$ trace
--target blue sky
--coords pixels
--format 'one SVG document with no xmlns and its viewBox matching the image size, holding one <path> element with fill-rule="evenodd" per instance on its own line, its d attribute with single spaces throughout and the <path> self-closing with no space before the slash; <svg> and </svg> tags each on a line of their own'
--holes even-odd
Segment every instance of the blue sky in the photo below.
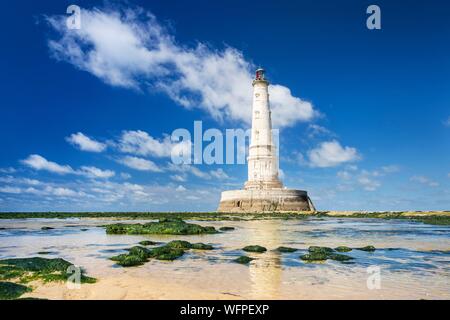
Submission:
<svg viewBox="0 0 450 320">
<path fill-rule="evenodd" d="M 0 211 L 112 210 L 117 211 L 206 211 L 215 209 L 222 190 L 241 188 L 246 179 L 246 165 L 197 165 L 178 167 L 170 164 L 170 150 L 174 145 L 166 138 L 176 128 L 193 129 L 194 121 L 201 120 L 204 128 L 248 128 L 250 119 L 251 77 L 255 67 L 263 65 L 272 84 L 271 98 L 274 120 L 280 131 L 280 163 L 286 187 L 307 190 L 319 210 L 450 210 L 450 24 L 448 20 L 450 5 L 442 1 L 428 1 L 421 4 L 407 1 L 183 1 L 132 1 L 127 2 L 76 1 L 82 10 L 80 30 L 67 30 L 65 10 L 71 1 L 29 1 L 11 4 L 8 10 L 2 10 L 0 22 L 3 44 L 0 53 L 0 91 L 2 99 L 0 113 Z M 366 7 L 376 3 L 381 9 L 382 30 L 367 30 Z"/>
</svg>

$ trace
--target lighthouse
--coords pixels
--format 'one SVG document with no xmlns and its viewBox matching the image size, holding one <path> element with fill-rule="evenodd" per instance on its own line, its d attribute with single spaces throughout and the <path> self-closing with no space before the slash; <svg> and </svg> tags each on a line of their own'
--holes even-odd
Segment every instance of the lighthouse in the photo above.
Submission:
<svg viewBox="0 0 450 320">
<path fill-rule="evenodd" d="M 273 136 L 270 105 L 269 82 L 266 78 L 264 69 L 260 68 L 255 71 L 255 77 L 252 83 L 253 88 L 252 107 L 252 124 L 248 161 L 248 178 L 242 190 L 234 190 L 222 191 L 218 212 L 291 212 L 306 211 L 313 212 L 315 209 L 306 191 L 284 188 L 282 183 L 279 178 L 279 165 L 277 147 L 274 143 Z"/>
<path fill-rule="evenodd" d="M 249 147 L 248 168 L 248 180 L 245 185 L 245 189 L 249 190 L 254 189 L 264 189 L 281 188 L 282 186 L 278 176 L 279 170 L 278 159 L 276 155 L 276 147 L 273 142 L 273 137 L 271 115 L 269 100 L 269 95 L 268 91 L 269 83 L 265 76 L 265 70 L 260 68 L 256 71 L 255 78 L 252 83 L 253 87 L 252 125 L 251 136 L 251 143 Z"/>
</svg>

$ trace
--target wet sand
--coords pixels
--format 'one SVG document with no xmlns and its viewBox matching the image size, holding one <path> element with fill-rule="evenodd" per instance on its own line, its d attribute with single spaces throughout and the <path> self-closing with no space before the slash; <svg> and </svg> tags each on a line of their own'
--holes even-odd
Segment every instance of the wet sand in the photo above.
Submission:
<svg viewBox="0 0 450 320">
<path fill-rule="evenodd" d="M 24 296 L 54 299 L 450 299 L 450 227 L 428 225 L 416 222 L 377 219 L 309 218 L 305 220 L 220 221 L 196 222 L 202 225 L 223 226 L 234 226 L 236 230 L 215 234 L 196 236 L 149 236 L 107 235 L 104 229 L 97 226 L 116 221 L 101 219 L 36 219 L 0 221 L 0 241 L 0 258 L 39 256 L 37 251 L 49 251 L 52 253 L 41 257 L 60 257 L 83 267 L 89 275 L 98 279 L 96 284 L 83 284 L 80 289 L 69 289 L 65 283 L 32 283 L 34 291 Z M 142 266 L 127 268 L 118 267 L 108 258 L 145 239 L 162 242 L 167 242 L 176 239 L 213 244 L 215 249 L 211 251 L 190 250 L 180 259 L 172 262 L 152 260 Z M 373 245 L 378 249 L 373 253 L 355 250 L 347 253 L 354 258 L 354 264 L 345 264 L 329 260 L 322 264 L 302 262 L 299 257 L 311 245 L 334 247 L 344 245 L 351 247 Z M 243 254 L 242 246 L 257 244 L 267 247 L 268 251 L 262 254 L 254 253 L 246 254 L 255 258 L 248 266 L 232 263 L 233 259 Z M 380 267 L 381 289 L 368 289 L 368 269 L 371 265 Z M 279 253 L 273 250 L 282 245 L 301 249 L 293 253 Z M 42 226 L 55 227 L 51 230 L 40 230 Z"/>
</svg>

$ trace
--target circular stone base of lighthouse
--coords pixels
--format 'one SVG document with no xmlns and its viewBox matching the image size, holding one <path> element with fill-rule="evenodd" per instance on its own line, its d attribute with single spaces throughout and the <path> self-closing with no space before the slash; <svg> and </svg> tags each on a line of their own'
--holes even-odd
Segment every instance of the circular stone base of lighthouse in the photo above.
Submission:
<svg viewBox="0 0 450 320">
<path fill-rule="evenodd" d="M 302 190 L 284 189 L 278 189 L 241 190 L 232 190 L 222 192 L 218 212 L 227 213 L 235 213 L 244 212 L 248 213 L 265 212 L 285 212 L 308 211 L 316 211 L 312 203 L 308 196 L 307 192 Z"/>
</svg>

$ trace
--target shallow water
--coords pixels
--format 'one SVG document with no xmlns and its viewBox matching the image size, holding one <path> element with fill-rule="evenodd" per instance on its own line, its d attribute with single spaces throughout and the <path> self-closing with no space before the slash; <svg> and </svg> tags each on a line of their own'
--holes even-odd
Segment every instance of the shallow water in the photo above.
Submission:
<svg viewBox="0 0 450 320">
<path fill-rule="evenodd" d="M 50 251 L 45 257 L 60 257 L 86 268 L 87 274 L 100 279 L 117 279 L 116 284 L 126 292 L 140 290 L 140 298 L 197 298 L 226 295 L 231 298 L 264 299 L 450 299 L 450 226 L 436 226 L 402 220 L 339 218 L 311 218 L 304 220 L 279 220 L 194 222 L 202 225 L 223 226 L 234 226 L 235 230 L 216 234 L 193 236 L 151 236 L 107 235 L 100 225 L 117 222 L 111 219 L 44 219 L 0 220 L 0 258 L 39 256 L 38 251 Z M 216 250 L 206 251 L 189 250 L 181 259 L 171 262 L 153 260 L 140 267 L 122 268 L 115 265 L 108 258 L 145 239 L 166 242 L 176 239 L 212 244 Z M 298 258 L 311 245 L 334 247 L 344 245 L 354 248 L 369 245 L 374 245 L 378 249 L 372 253 L 356 250 L 346 253 L 354 258 L 351 265 L 329 260 L 324 263 L 306 263 Z M 260 244 L 269 250 L 263 254 L 253 253 L 246 254 L 255 258 L 248 266 L 236 264 L 230 261 L 245 253 L 239 248 L 253 244 Z M 369 271 L 374 267 L 380 267 L 380 289 L 368 288 Z M 295 253 L 279 253 L 273 250 L 280 245 L 299 248 Z M 158 280 L 158 291 L 145 285 L 147 279 Z M 186 290 L 186 296 L 181 292 L 173 293 L 174 288 Z M 40 230 L 44 226 L 55 228 L 50 230 Z M 136 289 L 136 282 L 141 280 L 141 284 Z M 103 296 L 108 298 L 108 292 L 102 292 Z M 133 219 L 132 223 L 145 222 Z"/>
</svg>

